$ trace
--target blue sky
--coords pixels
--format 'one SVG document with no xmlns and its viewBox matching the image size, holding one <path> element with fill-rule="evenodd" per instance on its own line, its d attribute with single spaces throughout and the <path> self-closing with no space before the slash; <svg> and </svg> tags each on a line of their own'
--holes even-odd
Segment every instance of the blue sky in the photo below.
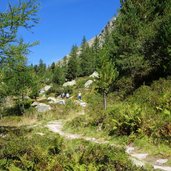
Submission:
<svg viewBox="0 0 171 171">
<path fill-rule="evenodd" d="M 69 53 L 72 45 L 76 44 L 79 46 L 82 40 L 83 36 L 86 36 L 87 40 L 91 39 L 93 37 L 99 33 L 110 19 L 116 14 L 119 9 L 120 5 L 119 0 L 39 0 L 40 4 L 40 9 L 38 13 L 38 17 L 40 18 L 39 24 L 38 24 L 32 29 L 33 33 L 25 31 L 20 32 L 21 36 L 23 37 L 25 41 L 30 42 L 37 40 L 41 43 L 33 48 L 31 48 L 31 52 L 27 59 L 29 63 L 37 64 L 41 58 L 48 65 L 59 60 Z M 4 2 L 0 0 L 0 4 Z"/>
</svg>

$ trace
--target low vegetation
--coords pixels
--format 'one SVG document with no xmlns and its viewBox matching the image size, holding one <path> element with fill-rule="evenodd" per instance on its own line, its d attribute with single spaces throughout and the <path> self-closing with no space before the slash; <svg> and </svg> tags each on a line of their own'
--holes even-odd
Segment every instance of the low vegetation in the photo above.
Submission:
<svg viewBox="0 0 171 171">
<path fill-rule="evenodd" d="M 38 171 L 36 170 L 59 171 L 65 170 L 72 171 L 103 171 L 114 170 L 119 171 L 146 170 L 145 168 L 139 168 L 133 165 L 123 148 L 127 145 L 133 144 L 141 151 L 147 151 L 151 155 L 155 155 L 169 159 L 167 164 L 171 164 L 171 74 L 170 70 L 171 64 L 171 0 L 157 1 L 146 0 L 142 1 L 133 0 L 121 1 L 121 9 L 116 19 L 113 23 L 114 27 L 110 28 L 105 28 L 102 37 L 97 36 L 91 46 L 89 44 L 84 36 L 80 47 L 74 45 L 71 50 L 69 57 L 65 57 L 61 62 L 55 63 L 48 67 L 41 59 L 37 65 L 28 65 L 27 60 L 27 56 L 31 47 L 38 43 L 25 43 L 18 34 L 19 29 L 31 29 L 38 21 L 37 15 L 38 7 L 37 1 L 33 0 L 22 0 L 14 5 L 9 4 L 9 10 L 0 13 L 1 18 L 0 31 L 0 170 L 14 171 L 27 170 Z M 51 132 L 44 126 L 50 121 L 58 120 L 60 119 L 65 122 L 64 129 L 65 131 L 78 133 L 92 137 L 97 137 L 108 141 L 108 144 L 100 144 L 89 142 L 82 140 L 70 140 L 64 139 L 59 135 Z M 58 98 L 63 93 L 70 93 L 70 99 L 64 98 L 66 105 L 50 104 L 53 110 L 43 113 L 37 112 L 35 108 L 31 106 L 32 102 L 37 102 L 47 103 L 47 97 Z M 83 100 L 87 105 L 82 114 L 83 108 L 78 105 L 77 94 L 81 91 Z M 64 87 L 62 83 L 76 79 L 76 85 Z M 51 85 L 50 89 L 41 95 L 39 90 L 46 85 Z M 85 82 L 92 79 L 93 83 L 89 88 L 85 88 Z M 99 75 L 95 78 L 89 77 L 94 71 L 98 71 Z M 116 143 L 116 147 L 111 145 Z M 148 170 L 153 170 L 148 166 Z"/>
</svg>

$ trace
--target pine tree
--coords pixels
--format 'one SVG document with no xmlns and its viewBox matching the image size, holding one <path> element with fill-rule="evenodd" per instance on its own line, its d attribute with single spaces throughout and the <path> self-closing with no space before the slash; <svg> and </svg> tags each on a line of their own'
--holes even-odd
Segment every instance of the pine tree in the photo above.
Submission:
<svg viewBox="0 0 171 171">
<path fill-rule="evenodd" d="M 32 90 L 33 80 L 33 74 L 31 68 L 30 68 L 26 65 L 27 61 L 27 60 L 23 53 L 22 44 L 20 46 L 16 46 L 14 45 L 10 47 L 9 52 L 15 56 L 15 59 L 9 60 L 8 64 L 5 65 L 3 70 L 4 76 L 3 82 L 5 83 L 8 94 L 9 95 L 15 96 L 17 100 L 17 104 L 19 107 L 21 113 L 23 114 L 25 110 L 25 109 L 24 105 L 26 100 L 25 97 L 29 95 Z"/>
<path fill-rule="evenodd" d="M 37 44 L 37 42 L 31 43 L 26 43 L 20 38 L 18 38 L 18 30 L 21 28 L 31 29 L 38 21 L 36 14 L 38 7 L 36 0 L 27 0 L 16 3 L 13 7 L 10 3 L 8 6 L 8 10 L 0 13 L 1 18 L 0 19 L 0 63 L 1 67 L 0 72 L 2 75 L 1 79 L 0 92 L 0 97 L 5 96 L 3 97 L 9 96 L 13 96 L 17 97 L 18 104 L 20 108 L 20 112 L 23 113 L 24 111 L 24 103 L 25 99 L 24 96 L 28 94 L 31 90 L 33 78 L 30 69 L 27 65 L 27 59 L 26 57 L 29 52 L 29 48 Z"/>
<path fill-rule="evenodd" d="M 97 87 L 99 91 L 103 96 L 103 102 L 105 111 L 107 107 L 107 94 L 109 93 L 111 85 L 115 81 L 119 74 L 115 66 L 109 58 L 109 54 L 107 49 L 105 47 L 103 48 L 102 48 L 99 54 L 100 56 L 100 66 L 98 70 L 97 70 L 99 74 L 99 77 L 96 83 L 97 83 Z"/>
<path fill-rule="evenodd" d="M 80 65 L 81 69 L 80 69 L 81 71 L 80 76 L 87 76 L 91 74 L 95 69 L 95 62 L 92 49 L 88 44 L 85 37 L 84 36 L 82 41 L 81 48 L 81 52 L 79 56 L 80 58 Z"/>
<path fill-rule="evenodd" d="M 62 85 L 65 81 L 65 72 L 64 68 L 60 66 L 56 66 L 54 71 L 52 80 L 55 84 Z"/>
<path fill-rule="evenodd" d="M 78 48 L 75 44 L 72 48 L 68 62 L 66 77 L 68 80 L 71 80 L 76 78 L 79 74 L 79 60 L 77 52 L 78 52 Z"/>
</svg>

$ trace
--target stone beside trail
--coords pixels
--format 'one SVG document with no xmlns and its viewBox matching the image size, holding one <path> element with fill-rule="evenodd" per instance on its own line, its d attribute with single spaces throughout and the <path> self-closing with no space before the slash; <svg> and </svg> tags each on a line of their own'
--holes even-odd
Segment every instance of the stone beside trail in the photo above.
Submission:
<svg viewBox="0 0 171 171">
<path fill-rule="evenodd" d="M 126 149 L 126 154 L 127 152 L 130 156 L 131 161 L 137 166 L 142 167 L 143 167 L 147 164 L 152 165 L 153 168 L 155 169 L 159 169 L 165 171 L 171 171 L 171 167 L 169 166 L 161 166 L 164 164 L 169 160 L 167 159 L 157 159 L 154 163 L 150 162 L 149 162 L 146 160 L 148 156 L 148 153 L 140 153 L 136 152 L 135 148 L 131 146 L 127 146 Z"/>
</svg>

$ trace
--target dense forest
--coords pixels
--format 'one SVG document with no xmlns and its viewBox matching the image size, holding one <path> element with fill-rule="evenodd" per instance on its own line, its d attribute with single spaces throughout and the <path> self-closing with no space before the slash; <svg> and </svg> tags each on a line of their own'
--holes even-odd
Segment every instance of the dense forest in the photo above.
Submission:
<svg viewBox="0 0 171 171">
<path fill-rule="evenodd" d="M 0 163 L 0 170 L 18 171 L 23 170 L 69 170 L 73 171 L 120 170 L 130 171 L 137 170 L 153 170 L 152 166 L 138 167 L 131 162 L 128 155 L 124 152 L 124 147 L 129 144 L 133 144 L 143 150 L 147 150 L 152 155 L 156 155 L 168 159 L 168 165 L 171 165 L 171 46 L 171 0 L 121 0 L 121 7 L 111 27 L 106 27 L 101 38 L 98 34 L 91 44 L 83 37 L 80 47 L 73 45 L 69 54 L 60 61 L 55 61 L 48 67 L 41 59 L 38 65 L 28 65 L 27 58 L 32 46 L 38 45 L 37 41 L 29 43 L 18 37 L 18 32 L 21 27 L 30 30 L 39 22 L 37 15 L 39 7 L 38 2 L 34 0 L 26 0 L 20 2 L 13 7 L 10 3 L 7 11 L 0 12 L 0 130 Z M 64 130 L 89 135 L 105 138 L 112 142 L 116 142 L 116 146 L 111 146 L 108 144 L 98 144 L 82 140 L 73 140 L 69 141 L 57 134 L 48 132 L 47 128 L 41 126 L 35 127 L 31 124 L 31 120 L 35 120 L 34 125 L 45 124 L 51 120 L 66 119 Z M 66 105 L 52 105 L 53 110 L 45 113 L 40 113 L 32 106 L 33 102 L 43 99 L 43 103 L 49 97 L 57 98 L 63 93 L 69 93 L 75 100 L 79 91 L 83 93 L 83 99 L 88 105 L 85 110 L 86 114 L 73 117 L 71 114 L 78 113 L 81 109 L 72 99 L 66 99 Z M 42 96 L 40 94 L 40 89 L 48 84 L 52 87 Z M 76 85 L 72 86 L 63 86 L 64 82 L 76 80 Z M 85 82 L 91 79 L 93 83 L 88 89 L 84 87 Z M 38 138 L 36 132 L 44 131 L 46 135 Z M 95 72 L 99 73 L 96 79 L 88 77 Z M 17 125 L 26 119 L 26 123 Z"/>
</svg>

